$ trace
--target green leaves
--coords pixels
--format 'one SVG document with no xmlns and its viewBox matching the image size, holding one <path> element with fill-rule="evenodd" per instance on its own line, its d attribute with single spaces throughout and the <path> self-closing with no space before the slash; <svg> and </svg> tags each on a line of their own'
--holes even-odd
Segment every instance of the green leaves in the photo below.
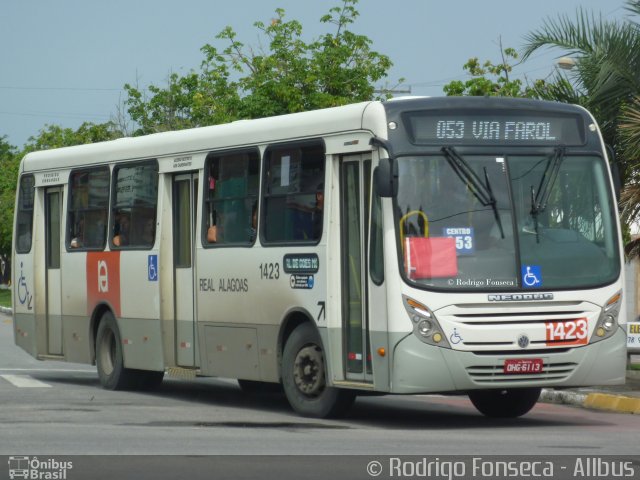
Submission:
<svg viewBox="0 0 640 480">
<path fill-rule="evenodd" d="M 496 96 L 519 97 L 529 97 L 535 95 L 535 91 L 523 87 L 522 81 L 518 79 L 511 79 L 509 75 L 513 69 L 513 64 L 518 62 L 518 53 L 512 48 L 501 49 L 502 62 L 496 64 L 488 60 L 481 65 L 477 57 L 471 58 L 463 67 L 471 77 L 468 81 L 453 81 L 443 87 L 446 96 Z"/>
<path fill-rule="evenodd" d="M 15 194 L 17 174 L 19 165 L 19 156 L 16 148 L 6 142 L 6 137 L 0 137 L 0 253 L 10 254 L 13 223 L 13 216 L 15 200 Z"/>
<path fill-rule="evenodd" d="M 640 220 L 640 100 L 640 26 L 637 19 L 640 14 L 640 0 L 627 0 L 627 9 L 633 16 L 621 21 L 606 21 L 599 15 L 591 14 L 582 9 L 578 9 L 575 19 L 565 15 L 555 19 L 547 19 L 541 28 L 526 36 L 527 45 L 524 54 L 525 59 L 540 48 L 558 49 L 562 55 L 570 55 L 575 61 L 575 66 L 567 75 L 564 82 L 544 91 L 547 98 L 581 104 L 592 112 L 600 125 L 606 143 L 613 147 L 623 174 L 624 189 L 620 204 L 622 219 L 629 225 Z M 628 243 L 627 252 L 636 256 L 640 251 L 640 241 Z"/>
<path fill-rule="evenodd" d="M 342 0 L 342 5 L 332 8 L 319 20 L 331 29 L 311 42 L 303 39 L 303 28 L 299 20 L 287 20 L 284 9 L 275 10 L 276 17 L 268 23 L 258 21 L 253 24 L 264 39 L 258 48 L 248 47 L 238 39 L 235 31 L 229 25 L 216 36 L 223 46 L 207 44 L 201 48 L 204 58 L 199 71 L 193 71 L 183 77 L 171 74 L 165 87 L 150 86 L 148 95 L 139 89 L 126 84 L 128 112 L 139 127 L 135 133 L 142 134 L 222 123 L 238 119 L 257 118 L 335 106 L 374 98 L 374 83 L 386 77 L 392 63 L 388 57 L 372 50 L 370 38 L 355 33 L 349 29 L 359 15 L 355 7 L 357 0 Z"/>
</svg>

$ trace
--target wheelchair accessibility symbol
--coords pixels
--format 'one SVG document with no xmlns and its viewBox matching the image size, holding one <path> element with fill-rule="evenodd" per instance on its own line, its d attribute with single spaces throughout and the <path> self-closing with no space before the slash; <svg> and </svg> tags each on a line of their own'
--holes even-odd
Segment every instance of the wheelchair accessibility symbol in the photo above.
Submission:
<svg viewBox="0 0 640 480">
<path fill-rule="evenodd" d="M 148 258 L 148 280 L 151 281 L 158 281 L 158 259 L 157 255 L 149 255 Z"/>
<path fill-rule="evenodd" d="M 522 276 L 522 286 L 525 288 L 538 288 L 542 286 L 542 282 L 541 267 L 533 265 L 524 265 L 521 270 Z"/>
</svg>

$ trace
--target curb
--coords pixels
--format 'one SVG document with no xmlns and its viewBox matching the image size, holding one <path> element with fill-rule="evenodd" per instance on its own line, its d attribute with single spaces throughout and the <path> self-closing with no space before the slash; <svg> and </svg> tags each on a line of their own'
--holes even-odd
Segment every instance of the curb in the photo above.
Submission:
<svg viewBox="0 0 640 480">
<path fill-rule="evenodd" d="M 539 401 L 547 403 L 552 403 L 579 406 L 584 406 L 587 395 L 568 390 L 563 390 L 543 389 Z"/>
<path fill-rule="evenodd" d="M 540 398 L 540 402 L 570 405 L 586 408 L 622 413 L 640 414 L 640 397 L 625 395 L 621 393 L 589 392 L 582 393 L 575 390 L 565 390 L 543 389 Z M 640 380 L 640 372 L 629 370 L 626 372 L 627 378 L 627 382 L 631 381 L 634 385 L 632 388 L 635 392 L 638 388 L 635 384 Z"/>
<path fill-rule="evenodd" d="M 611 411 L 622 413 L 640 414 L 640 398 L 630 397 L 619 395 L 615 395 L 599 393 L 592 393 L 587 395 L 584 403 L 584 407 L 588 408 Z"/>
</svg>

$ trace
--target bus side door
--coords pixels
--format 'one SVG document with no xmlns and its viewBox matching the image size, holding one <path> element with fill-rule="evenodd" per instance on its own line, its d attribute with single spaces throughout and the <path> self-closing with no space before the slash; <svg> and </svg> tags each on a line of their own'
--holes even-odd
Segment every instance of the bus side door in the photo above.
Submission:
<svg viewBox="0 0 640 480">
<path fill-rule="evenodd" d="M 61 275 L 60 265 L 61 249 L 62 202 L 63 198 L 62 188 L 47 188 L 45 192 L 45 250 L 46 272 L 46 297 L 47 353 L 51 355 L 63 355 L 63 337 Z"/>
<path fill-rule="evenodd" d="M 176 175 L 173 180 L 173 230 L 174 252 L 174 281 L 176 336 L 176 358 L 178 366 L 198 366 L 196 327 L 197 310 L 195 279 L 196 271 L 195 262 L 196 220 L 198 188 L 198 176 L 197 172 Z"/>
<path fill-rule="evenodd" d="M 367 241 L 369 226 L 369 202 L 371 187 L 371 160 L 369 155 L 351 155 L 343 157 L 340 162 L 341 259 L 342 281 L 342 320 L 345 349 L 343 353 L 343 361 L 346 366 L 346 379 L 354 381 L 373 382 L 371 355 L 369 317 L 369 293 L 367 250 Z"/>
</svg>

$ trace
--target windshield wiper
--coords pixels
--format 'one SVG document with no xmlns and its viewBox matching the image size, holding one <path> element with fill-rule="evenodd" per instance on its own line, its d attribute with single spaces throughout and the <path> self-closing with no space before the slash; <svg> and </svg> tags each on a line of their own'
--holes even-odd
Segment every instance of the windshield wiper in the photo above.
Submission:
<svg viewBox="0 0 640 480">
<path fill-rule="evenodd" d="M 553 153 L 548 160 L 536 192 L 533 185 L 531 185 L 531 207 L 530 214 L 533 219 L 537 243 L 539 240 L 538 215 L 545 211 L 554 184 L 558 176 L 561 165 L 565 155 L 565 147 L 556 147 Z"/>
<path fill-rule="evenodd" d="M 497 206 L 497 202 L 494 196 L 486 167 L 483 168 L 484 172 L 484 185 L 481 179 L 471 167 L 467 161 L 452 147 L 444 146 L 441 150 L 451 167 L 461 180 L 466 184 L 473 194 L 483 206 L 491 206 L 494 214 L 495 219 L 501 234 L 501 239 L 505 238 L 502 224 Z"/>
</svg>

